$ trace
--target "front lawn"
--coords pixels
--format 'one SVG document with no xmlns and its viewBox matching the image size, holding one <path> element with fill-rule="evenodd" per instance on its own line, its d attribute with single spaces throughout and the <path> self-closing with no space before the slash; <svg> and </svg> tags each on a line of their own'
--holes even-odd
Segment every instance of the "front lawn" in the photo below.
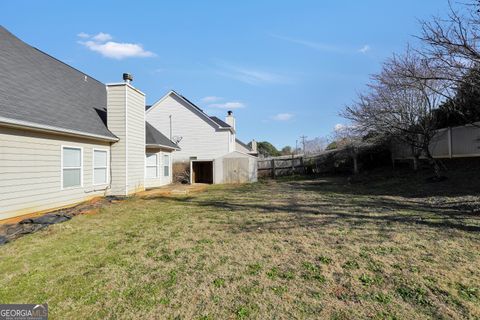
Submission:
<svg viewBox="0 0 480 320">
<path fill-rule="evenodd" d="M 102 208 L 99 214 L 80 216 L 0 247 L 0 303 L 48 303 L 51 319 L 112 318 L 168 318 L 191 319 L 276 318 L 375 319 L 480 318 L 480 198 L 478 194 L 479 178 L 471 176 L 461 184 L 455 179 L 433 184 L 425 183 L 422 176 L 397 174 L 387 178 L 350 181 L 342 177 L 272 181 L 242 186 L 212 186 L 206 192 L 192 196 L 135 198 Z"/>
</svg>

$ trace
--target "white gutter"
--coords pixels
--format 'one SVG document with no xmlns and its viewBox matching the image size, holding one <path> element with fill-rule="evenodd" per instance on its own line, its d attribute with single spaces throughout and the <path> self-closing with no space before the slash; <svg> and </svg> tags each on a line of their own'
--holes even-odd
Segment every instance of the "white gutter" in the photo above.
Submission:
<svg viewBox="0 0 480 320">
<path fill-rule="evenodd" d="M 4 124 L 11 127 L 27 129 L 44 132 L 51 133 L 56 133 L 68 135 L 73 136 L 79 136 L 86 137 L 99 140 L 110 141 L 115 142 L 120 140 L 118 138 L 100 135 L 93 134 L 75 130 L 67 129 L 59 127 L 39 124 L 27 121 L 18 120 L 2 117 L 0 117 L 0 124 Z"/>
<path fill-rule="evenodd" d="M 179 151 L 182 149 L 174 147 L 158 144 L 146 144 L 146 147 L 156 147 L 168 149 Z"/>
</svg>

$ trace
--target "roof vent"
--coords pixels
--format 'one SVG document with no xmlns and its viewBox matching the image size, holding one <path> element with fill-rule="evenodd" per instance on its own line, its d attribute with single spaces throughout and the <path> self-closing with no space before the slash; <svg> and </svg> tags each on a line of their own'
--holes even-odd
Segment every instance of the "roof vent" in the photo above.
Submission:
<svg viewBox="0 0 480 320">
<path fill-rule="evenodd" d="M 129 83 L 133 81 L 133 76 L 129 73 L 123 73 L 123 79 L 125 83 Z"/>
<path fill-rule="evenodd" d="M 230 117 L 233 113 L 230 109 L 227 113 Z"/>
</svg>

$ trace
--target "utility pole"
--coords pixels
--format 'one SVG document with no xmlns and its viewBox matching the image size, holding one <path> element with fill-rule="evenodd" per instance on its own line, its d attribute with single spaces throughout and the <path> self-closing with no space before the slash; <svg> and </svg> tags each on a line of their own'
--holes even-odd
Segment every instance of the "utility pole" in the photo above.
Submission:
<svg viewBox="0 0 480 320">
<path fill-rule="evenodd" d="M 303 153 L 305 156 L 305 144 L 307 136 L 303 135 L 301 136 L 300 137 L 301 141 L 302 140 Z"/>
</svg>

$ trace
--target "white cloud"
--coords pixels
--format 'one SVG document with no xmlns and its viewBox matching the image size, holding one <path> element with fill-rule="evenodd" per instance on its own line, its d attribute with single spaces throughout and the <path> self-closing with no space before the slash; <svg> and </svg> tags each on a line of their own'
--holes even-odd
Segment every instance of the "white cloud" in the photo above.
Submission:
<svg viewBox="0 0 480 320">
<path fill-rule="evenodd" d="M 291 119 L 294 115 L 290 113 L 280 113 L 273 116 L 272 119 L 278 121 L 287 121 Z"/>
<path fill-rule="evenodd" d="M 274 84 L 288 83 L 291 82 L 287 77 L 274 73 L 256 69 L 237 66 L 226 63 L 220 63 L 219 66 L 222 69 L 217 73 L 223 76 L 231 78 L 251 85 Z"/>
<path fill-rule="evenodd" d="M 273 34 L 269 34 L 271 37 L 292 43 L 301 45 L 318 51 L 335 53 L 344 54 L 351 53 L 355 52 L 355 48 L 351 46 L 342 46 L 325 43 L 312 41 L 301 39 L 289 37 Z M 371 50 L 371 48 L 369 45 L 365 45 L 356 51 L 360 52 L 360 53 L 364 54 Z"/>
<path fill-rule="evenodd" d="M 216 102 L 221 100 L 223 98 L 216 96 L 207 96 L 201 99 L 201 101 L 205 103 L 211 103 Z"/>
<path fill-rule="evenodd" d="M 111 35 L 107 33 L 106 33 L 101 32 L 96 35 L 92 37 L 92 41 L 93 40 L 97 42 L 105 42 L 113 39 Z"/>
<path fill-rule="evenodd" d="M 360 53 L 364 54 L 368 52 L 369 50 L 370 52 L 371 47 L 369 45 L 365 45 L 357 51 L 361 52 Z"/>
<path fill-rule="evenodd" d="M 86 39 L 84 38 L 89 38 L 90 36 L 90 35 L 84 32 L 81 32 L 77 34 L 78 37 L 82 38 Z"/>
<path fill-rule="evenodd" d="M 129 43 L 123 43 L 111 41 L 112 37 L 110 34 L 101 32 L 93 36 L 87 34 L 82 32 L 83 33 L 78 34 L 79 37 L 85 39 L 91 39 L 87 41 L 79 41 L 79 43 L 83 45 L 92 51 L 97 52 L 106 57 L 120 60 L 125 58 L 134 57 L 152 57 L 156 55 L 153 52 L 145 50 L 141 44 Z"/>
<path fill-rule="evenodd" d="M 246 107 L 247 106 L 243 103 L 239 102 L 225 102 L 227 103 L 211 104 L 207 107 L 214 108 L 223 109 L 227 109 L 231 110 L 234 109 L 238 109 Z"/>
<path fill-rule="evenodd" d="M 302 45 L 309 48 L 314 49 L 318 51 L 331 52 L 340 53 L 344 51 L 343 49 L 338 46 L 329 44 L 311 41 L 307 40 L 292 38 L 274 34 L 270 34 L 272 37 L 289 42 Z"/>
</svg>

